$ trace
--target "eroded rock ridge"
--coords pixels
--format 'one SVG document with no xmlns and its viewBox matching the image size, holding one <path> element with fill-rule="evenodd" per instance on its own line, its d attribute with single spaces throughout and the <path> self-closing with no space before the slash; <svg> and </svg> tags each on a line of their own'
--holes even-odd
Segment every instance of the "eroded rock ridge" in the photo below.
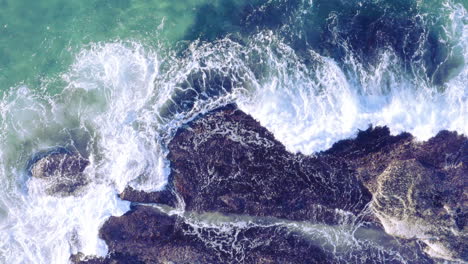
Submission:
<svg viewBox="0 0 468 264">
<path fill-rule="evenodd" d="M 171 172 L 168 186 L 162 192 L 144 193 L 128 188 L 120 197 L 134 202 L 132 209 L 122 217 L 111 217 L 100 230 L 100 236 L 109 245 L 109 255 L 104 258 L 85 257 L 79 254 L 71 258 L 76 263 L 433 263 L 434 259 L 467 260 L 466 212 L 467 202 L 466 188 L 468 149 L 467 137 L 451 132 L 443 131 L 427 142 L 417 142 L 407 133 L 392 137 L 387 128 L 372 128 L 358 133 L 357 138 L 338 142 L 330 150 L 311 156 L 291 153 L 253 118 L 231 105 L 213 111 L 190 122 L 180 129 L 168 146 Z"/>
</svg>

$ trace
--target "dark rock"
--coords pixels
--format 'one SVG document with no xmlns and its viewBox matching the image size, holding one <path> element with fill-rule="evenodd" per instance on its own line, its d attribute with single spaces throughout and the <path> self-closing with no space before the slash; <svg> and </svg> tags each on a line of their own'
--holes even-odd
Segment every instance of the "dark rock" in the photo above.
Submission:
<svg viewBox="0 0 468 264">
<path fill-rule="evenodd" d="M 186 210 L 200 212 L 217 212 L 241 214 L 256 216 L 270 216 L 292 220 L 304 220 L 323 221 L 334 224 L 326 214 L 340 208 L 358 214 L 371 199 L 369 192 L 360 184 L 355 175 L 343 160 L 330 156 L 321 158 L 289 153 L 282 144 L 275 140 L 272 134 L 251 117 L 231 105 L 220 110 L 210 113 L 191 122 L 177 133 L 169 145 L 169 155 L 172 171 L 170 182 L 173 182 L 176 192 L 182 196 L 186 206 Z M 322 215 L 317 215 L 317 204 L 324 208 Z"/>
<path fill-rule="evenodd" d="M 466 260 L 466 211 L 467 199 L 465 191 L 467 170 L 467 138 L 445 130 L 427 142 L 415 142 L 410 134 L 390 135 L 388 128 L 370 128 L 359 133 L 356 139 L 340 141 L 329 150 L 313 156 L 289 153 L 270 133 L 251 117 L 231 106 L 227 106 L 197 118 L 180 129 L 168 146 L 172 169 L 167 190 L 154 193 L 142 193 L 129 188 L 121 194 L 121 198 L 140 203 L 153 203 L 177 206 L 181 215 L 169 215 L 150 207 L 139 205 L 123 216 L 110 218 L 100 230 L 100 236 L 109 245 L 109 255 L 105 258 L 85 258 L 76 254 L 71 260 L 76 263 L 384 263 L 434 263 L 419 247 L 422 241 L 426 246 L 425 251 L 433 257 L 454 260 Z M 325 247 L 325 241 L 309 237 L 306 232 L 291 228 L 302 223 L 321 225 L 332 235 L 330 228 L 341 228 L 347 225 L 361 225 L 353 234 L 353 241 L 360 240 L 355 246 L 336 252 Z M 213 214 L 234 215 L 256 219 L 224 225 L 217 225 L 208 221 Z M 401 239 L 390 238 L 378 227 L 379 223 L 388 233 Z M 277 220 L 258 224 L 258 220 L 272 217 Z M 194 215 L 203 216 L 203 221 L 194 220 Z M 372 220 L 376 223 L 363 223 L 362 219 Z M 348 223 L 348 219 L 355 219 L 359 223 Z"/>
<path fill-rule="evenodd" d="M 396 253 L 391 250 L 386 251 L 365 242 L 354 249 L 348 248 L 343 250 L 339 253 L 322 249 L 324 240 L 315 239 L 282 221 L 278 221 L 262 219 L 253 222 L 251 218 L 246 219 L 219 215 L 202 215 L 186 214 L 182 216 L 163 213 L 152 207 L 146 206 L 134 206 L 130 212 L 120 217 L 111 217 L 100 230 L 100 237 L 105 240 L 109 247 L 109 254 L 104 258 L 87 258 L 80 254 L 75 255 L 70 259 L 74 263 L 100 264 L 155 263 L 282 263 L 387 263 L 403 263 L 400 254 L 409 254 L 400 252 Z M 416 251 L 409 253 L 412 257 L 406 263 L 434 263 Z M 218 223 L 207 220 L 218 217 L 230 219 L 221 219 Z M 390 240 L 389 244 L 399 242 Z"/>
<path fill-rule="evenodd" d="M 85 168 L 89 165 L 89 161 L 81 156 L 79 153 L 71 152 L 63 148 L 59 148 L 54 150 L 37 154 L 30 162 L 28 165 L 28 171 L 32 177 L 44 180 L 46 183 L 45 191 L 52 195 L 69 195 L 74 193 L 89 182 L 84 173 Z"/>
<path fill-rule="evenodd" d="M 118 196 L 122 199 L 133 202 L 140 203 L 154 203 L 167 205 L 172 207 L 176 207 L 177 201 L 175 193 L 168 188 L 161 191 L 155 192 L 147 192 L 136 190 L 129 186 Z"/>
<path fill-rule="evenodd" d="M 332 148 L 319 155 L 328 157 L 333 156 L 345 160 L 358 174 L 361 181 L 365 183 L 367 188 L 373 192 L 376 184 L 376 176 L 383 172 L 391 161 L 395 158 L 391 153 L 397 155 L 403 159 L 408 159 L 412 155 L 410 147 L 413 141 L 413 137 L 409 133 L 404 133 L 397 136 L 391 136 L 388 127 L 380 127 L 372 128 L 372 127 L 364 131 L 360 131 L 355 139 L 342 140 L 334 144 Z"/>
<path fill-rule="evenodd" d="M 361 131 L 355 140 L 347 140 L 338 142 L 329 150 L 321 155 L 327 156 L 331 155 L 345 159 L 350 166 L 358 172 L 358 176 L 364 184 L 373 194 L 374 198 L 371 207 L 389 234 L 405 238 L 418 238 L 427 245 L 426 251 L 434 257 L 452 260 L 468 260 L 468 252 L 466 248 L 468 241 L 465 224 L 468 210 L 468 199 L 466 192 L 468 169 L 468 138 L 454 132 L 442 131 L 436 136 L 425 142 L 415 142 L 409 134 L 403 134 L 391 137 L 388 128 L 371 128 L 366 131 Z"/>
<path fill-rule="evenodd" d="M 186 263 L 306 263 L 332 263 L 333 257 L 322 250 L 303 237 L 280 226 L 263 227 L 259 226 L 245 227 L 232 227 L 227 237 L 225 231 L 215 227 L 200 227 L 193 224 L 176 215 L 172 216 L 162 213 L 151 207 L 141 206 L 136 206 L 133 210 L 121 217 L 111 217 L 100 230 L 100 237 L 105 240 L 109 247 L 110 253 L 106 258 L 86 259 L 80 261 L 77 255 L 71 259 L 77 263 Z"/>
</svg>

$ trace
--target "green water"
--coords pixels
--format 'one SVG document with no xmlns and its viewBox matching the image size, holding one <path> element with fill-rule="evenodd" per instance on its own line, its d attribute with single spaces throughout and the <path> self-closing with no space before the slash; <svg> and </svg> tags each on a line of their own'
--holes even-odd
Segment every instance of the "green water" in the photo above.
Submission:
<svg viewBox="0 0 468 264">
<path fill-rule="evenodd" d="M 0 90 L 4 91 L 14 86 L 25 84 L 35 87 L 42 87 L 43 82 L 49 82 L 70 65 L 74 55 L 88 43 L 103 41 L 122 40 L 136 40 L 151 46 L 159 42 L 172 44 L 179 40 L 199 38 L 214 39 L 219 34 L 225 32 L 233 32 L 240 29 L 239 25 L 244 10 L 250 6 L 255 1 L 235 0 L 186 0 L 182 1 L 160 0 L 81 0 L 77 1 L 55 0 L 0 0 Z"/>
<path fill-rule="evenodd" d="M 135 40 L 151 47 L 162 43 L 172 48 L 177 41 L 184 40 L 190 41 L 196 39 L 213 40 L 223 34 L 247 31 L 253 28 L 287 26 L 288 30 L 293 29 L 296 15 L 291 16 L 290 12 L 301 3 L 308 2 L 299 0 L 279 1 L 253 0 L 185 0 L 181 1 L 161 0 L 43 0 L 39 1 L 29 0 L 0 0 L 0 94 L 10 88 L 25 84 L 35 89 L 43 87 L 44 82 L 49 83 L 48 91 L 59 90 L 61 85 L 50 85 L 51 81 L 67 68 L 78 51 L 82 50 L 85 45 L 93 42 L 123 40 Z M 373 1 L 346 1 L 336 2 L 319 0 L 310 2 L 315 9 L 304 23 L 300 30 L 307 35 L 292 41 L 307 40 L 308 46 L 314 42 L 326 45 L 323 29 L 328 28 L 322 25 L 332 13 L 356 12 L 358 4 L 383 7 L 373 13 L 377 17 L 386 12 L 384 6 L 389 2 Z M 441 1 L 403 1 L 394 1 L 389 10 L 401 10 L 401 15 L 412 19 L 416 13 L 415 6 L 430 13 L 440 13 Z M 261 4 L 266 4 L 266 12 L 254 12 Z M 460 4 L 467 8 L 468 0 L 455 0 L 455 4 Z M 394 16 L 397 12 L 390 11 L 390 16 L 400 20 L 405 20 Z M 354 31 L 360 34 L 358 26 Z M 308 12 L 307 7 L 300 12 Z M 372 15 L 365 19 L 372 19 Z M 351 22 L 342 20 L 347 24 Z M 248 17 L 250 21 L 246 23 Z"/>
</svg>

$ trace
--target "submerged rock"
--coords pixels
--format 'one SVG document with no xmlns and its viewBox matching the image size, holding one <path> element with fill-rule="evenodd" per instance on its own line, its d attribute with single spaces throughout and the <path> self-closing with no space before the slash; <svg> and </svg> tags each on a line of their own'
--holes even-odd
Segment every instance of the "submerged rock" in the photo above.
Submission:
<svg viewBox="0 0 468 264">
<path fill-rule="evenodd" d="M 30 175 L 34 178 L 42 179 L 46 184 L 45 188 L 47 193 L 53 195 L 69 195 L 74 193 L 82 187 L 87 184 L 88 180 L 84 174 L 84 170 L 89 165 L 89 161 L 81 156 L 79 153 L 74 153 L 61 148 L 56 150 L 38 154 L 35 158 L 33 158 L 28 167 Z"/>
</svg>

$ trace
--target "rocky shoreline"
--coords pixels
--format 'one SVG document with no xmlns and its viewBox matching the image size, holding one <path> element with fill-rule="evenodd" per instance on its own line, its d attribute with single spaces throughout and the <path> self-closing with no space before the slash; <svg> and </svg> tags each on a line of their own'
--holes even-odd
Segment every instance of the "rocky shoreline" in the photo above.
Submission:
<svg viewBox="0 0 468 264">
<path fill-rule="evenodd" d="M 72 263 L 406 263 L 433 263 L 439 260 L 468 261 L 466 222 L 468 199 L 465 187 L 468 173 L 468 139 L 454 132 L 443 131 L 427 142 L 416 142 L 410 134 L 390 135 L 388 128 L 378 127 L 359 132 L 356 138 L 338 142 L 328 150 L 311 156 L 291 153 L 255 120 L 231 104 L 201 116 L 180 128 L 168 146 L 171 174 L 166 189 L 159 192 L 146 193 L 127 188 L 119 197 L 132 202 L 132 209 L 123 216 L 109 218 L 100 230 L 100 236 L 109 246 L 109 254 L 104 259 L 78 254 L 71 256 Z"/>
</svg>

